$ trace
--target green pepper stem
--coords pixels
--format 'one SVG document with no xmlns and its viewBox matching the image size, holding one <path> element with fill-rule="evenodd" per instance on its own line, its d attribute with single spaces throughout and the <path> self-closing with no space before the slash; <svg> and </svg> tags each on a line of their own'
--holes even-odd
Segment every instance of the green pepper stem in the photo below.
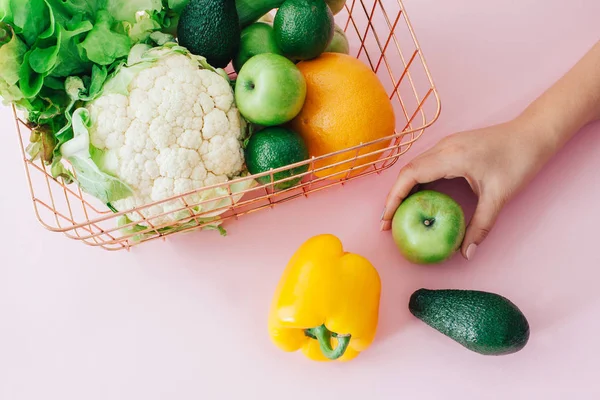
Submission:
<svg viewBox="0 0 600 400">
<path fill-rule="evenodd" d="M 306 329 L 304 334 L 318 341 L 322 352 L 329 360 L 335 360 L 343 356 L 347 349 L 352 335 L 342 335 L 334 333 L 328 330 L 324 325 L 314 328 Z M 337 347 L 333 348 L 331 344 L 331 337 L 335 337 L 338 341 Z"/>
</svg>

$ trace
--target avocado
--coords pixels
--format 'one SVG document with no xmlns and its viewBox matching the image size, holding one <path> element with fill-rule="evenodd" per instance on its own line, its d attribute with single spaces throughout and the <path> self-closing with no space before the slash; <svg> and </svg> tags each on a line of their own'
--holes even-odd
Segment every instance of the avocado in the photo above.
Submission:
<svg viewBox="0 0 600 400">
<path fill-rule="evenodd" d="M 529 339 L 530 333 L 529 323 L 526 318 L 516 305 L 504 297 L 497 294 L 474 290 L 465 290 L 449 289 L 439 290 L 419 289 L 412 294 L 409 303 L 409 310 L 416 317 L 428 325 L 470 350 L 483 355 L 505 355 L 517 352 L 524 348 Z"/>
<path fill-rule="evenodd" d="M 216 68 L 225 68 L 237 53 L 240 43 L 241 32 L 235 0 L 190 0 L 181 13 L 178 24 L 177 31 L 178 42 L 181 46 L 185 47 L 193 54 L 205 57 L 210 65 Z"/>
</svg>

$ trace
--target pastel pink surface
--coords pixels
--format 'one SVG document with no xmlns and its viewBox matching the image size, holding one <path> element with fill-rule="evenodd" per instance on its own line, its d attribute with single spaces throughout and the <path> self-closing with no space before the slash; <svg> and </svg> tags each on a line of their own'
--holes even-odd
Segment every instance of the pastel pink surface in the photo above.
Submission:
<svg viewBox="0 0 600 400">
<path fill-rule="evenodd" d="M 444 104 L 441 118 L 391 171 L 249 216 L 229 225 L 226 239 L 211 233 L 194 233 L 139 247 L 131 252 L 107 253 L 43 230 L 34 219 L 9 109 L 0 108 L 0 125 L 4 137 L 0 157 L 3 180 L 0 210 L 4 227 L 0 231 L 0 399 L 147 399 L 322 399 L 438 399 L 534 399 L 600 398 L 597 357 L 600 352 L 600 311 L 598 231 L 599 215 L 600 125 L 592 125 L 581 132 L 503 212 L 492 234 L 469 263 L 458 256 L 441 267 L 419 267 L 406 263 L 397 252 L 389 233 L 379 233 L 379 218 L 385 197 L 401 165 L 449 133 L 491 124 L 512 117 L 569 68 L 600 36 L 598 1 L 523 0 L 518 2 L 406 0 L 405 4 Z M 371 348 L 350 364 L 312 363 L 299 354 L 282 353 L 269 342 L 265 322 L 273 290 L 289 257 L 303 241 L 321 232 L 339 235 L 348 250 L 368 257 L 379 270 L 383 284 L 379 335 Z M 506 357 L 484 357 L 468 351 L 412 317 L 406 308 L 410 294 L 420 287 L 481 289 L 501 293 L 516 303 L 529 318 L 532 331 L 530 342 L 522 352 Z M 469 209 L 475 201 L 462 184 L 447 182 L 437 187 L 453 194 Z"/>
</svg>

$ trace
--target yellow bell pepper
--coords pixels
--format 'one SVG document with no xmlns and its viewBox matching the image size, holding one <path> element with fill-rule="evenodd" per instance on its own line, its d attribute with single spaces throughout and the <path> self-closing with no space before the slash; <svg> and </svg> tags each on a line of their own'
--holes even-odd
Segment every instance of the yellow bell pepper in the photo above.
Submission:
<svg viewBox="0 0 600 400">
<path fill-rule="evenodd" d="M 339 239 L 332 235 L 326 234 L 316 236 L 305 242 L 291 258 L 279 282 L 272 302 L 268 320 L 268 327 L 270 338 L 275 345 L 284 351 L 293 352 L 300 350 L 310 359 L 318 361 L 349 361 L 370 346 L 375 337 L 378 321 L 381 284 L 378 272 L 368 260 L 359 255 L 345 252 Z"/>
</svg>

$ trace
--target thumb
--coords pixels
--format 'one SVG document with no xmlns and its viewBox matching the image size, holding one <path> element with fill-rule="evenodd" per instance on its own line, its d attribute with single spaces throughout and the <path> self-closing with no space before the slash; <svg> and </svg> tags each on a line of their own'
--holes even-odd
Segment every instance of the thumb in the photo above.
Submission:
<svg viewBox="0 0 600 400">
<path fill-rule="evenodd" d="M 494 202 L 486 199 L 480 199 L 474 214 L 467 228 L 463 242 L 461 251 L 463 255 L 467 260 L 471 260 L 478 246 L 486 239 L 497 219 L 500 209 Z"/>
</svg>

